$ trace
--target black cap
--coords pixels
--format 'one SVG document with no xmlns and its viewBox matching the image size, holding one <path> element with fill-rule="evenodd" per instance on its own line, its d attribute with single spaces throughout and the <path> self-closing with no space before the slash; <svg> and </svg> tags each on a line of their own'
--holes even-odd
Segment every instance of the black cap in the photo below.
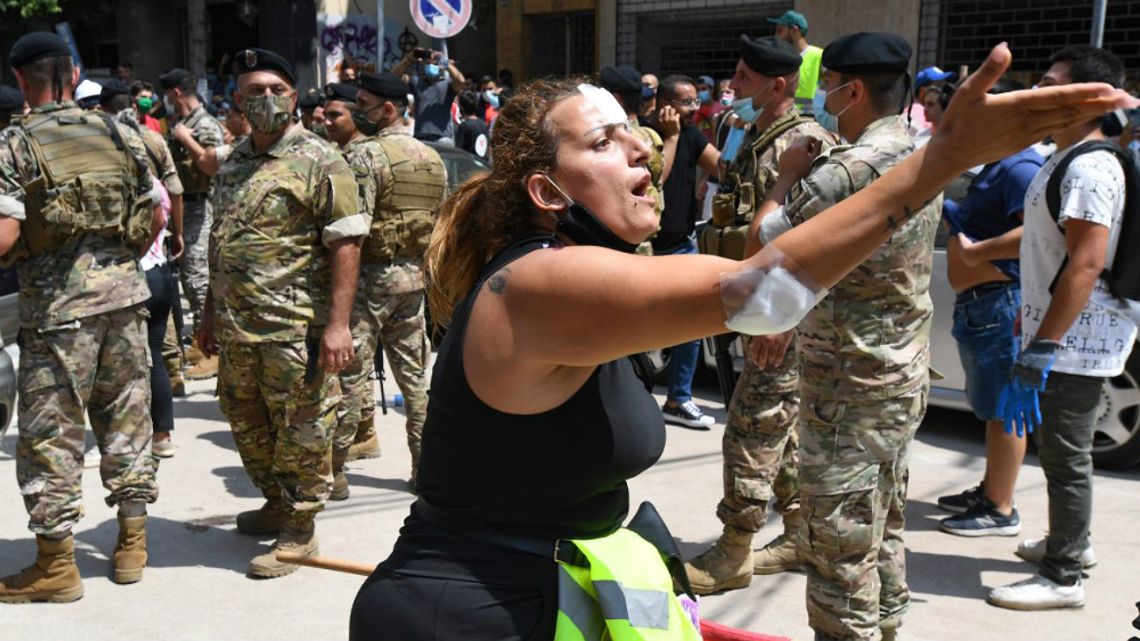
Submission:
<svg viewBox="0 0 1140 641">
<path fill-rule="evenodd" d="M 193 75 L 190 71 L 180 68 L 173 68 L 160 75 L 158 79 L 161 86 L 165 91 L 177 87 L 184 79 Z"/>
<path fill-rule="evenodd" d="M 237 53 L 235 62 L 236 76 L 255 71 L 274 71 L 283 75 L 291 85 L 295 85 L 295 77 L 293 67 L 285 58 L 274 52 L 265 49 L 255 48 L 241 50 Z"/>
<path fill-rule="evenodd" d="M 14 44 L 9 55 L 10 65 L 14 68 L 19 69 L 29 64 L 49 57 L 70 56 L 70 52 L 64 40 L 56 34 L 51 32 L 33 32 L 20 37 Z"/>
<path fill-rule="evenodd" d="M 602 87 L 610 91 L 617 93 L 640 91 L 642 86 L 641 81 L 641 73 L 631 65 L 626 64 L 615 66 L 608 66 L 603 68 L 600 73 L 600 82 Z"/>
<path fill-rule="evenodd" d="M 839 37 L 831 42 L 823 51 L 821 61 L 824 68 L 842 73 L 867 73 L 904 72 L 908 69 L 911 52 L 911 47 L 905 39 L 895 34 L 860 32 Z"/>
<path fill-rule="evenodd" d="M 16 88 L 5 85 L 0 85 L 0 112 L 9 112 L 21 110 L 25 101 L 21 92 Z"/>
<path fill-rule="evenodd" d="M 800 69 L 802 59 L 793 46 L 782 40 L 773 36 L 757 38 L 750 38 L 746 35 L 740 35 L 740 56 L 748 67 L 757 73 L 772 77 L 783 76 L 794 72 Z"/>
<path fill-rule="evenodd" d="M 407 87 L 400 77 L 390 72 L 383 72 L 378 74 L 362 73 L 357 81 L 359 88 L 382 98 L 405 98 L 408 92 Z"/>
<path fill-rule="evenodd" d="M 327 101 L 340 101 L 350 103 L 355 103 L 358 90 L 357 86 L 347 83 L 337 83 L 328 83 L 324 88 L 324 95 Z"/>
<path fill-rule="evenodd" d="M 112 97 L 119 95 L 129 95 L 129 87 L 123 82 L 117 79 L 109 79 L 101 83 L 102 88 L 99 97 L 100 104 L 105 104 L 109 102 Z"/>
<path fill-rule="evenodd" d="M 309 89 L 298 99 L 298 107 L 303 110 L 315 109 L 317 107 L 323 104 L 324 98 L 322 93 L 315 89 Z"/>
</svg>

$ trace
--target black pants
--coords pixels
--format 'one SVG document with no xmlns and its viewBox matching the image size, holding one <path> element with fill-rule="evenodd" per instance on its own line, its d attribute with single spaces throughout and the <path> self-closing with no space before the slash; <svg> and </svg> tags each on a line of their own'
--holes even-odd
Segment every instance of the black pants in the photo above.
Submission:
<svg viewBox="0 0 1140 641">
<path fill-rule="evenodd" d="M 151 353 L 150 383 L 151 387 L 151 413 L 154 432 L 170 432 L 174 426 L 171 382 L 163 360 L 162 352 L 166 329 L 174 302 L 175 288 L 169 264 L 162 264 L 145 272 L 151 295 L 145 304 L 150 316 L 148 320 L 148 342 Z"/>
<path fill-rule="evenodd" d="M 353 641 L 548 641 L 554 637 L 557 610 L 557 565 L 553 560 L 476 541 L 437 527 L 420 518 L 414 513 L 407 519 L 391 555 L 364 583 L 357 595 L 351 613 L 349 638 Z"/>
</svg>

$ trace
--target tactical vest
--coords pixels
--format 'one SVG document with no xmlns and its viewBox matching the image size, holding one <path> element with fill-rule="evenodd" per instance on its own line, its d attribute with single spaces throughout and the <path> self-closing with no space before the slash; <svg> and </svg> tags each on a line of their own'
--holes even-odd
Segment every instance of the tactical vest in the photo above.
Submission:
<svg viewBox="0 0 1140 641">
<path fill-rule="evenodd" d="M 33 114 L 24 119 L 23 127 L 30 148 L 39 166 L 41 176 L 24 186 L 26 194 L 26 219 L 21 226 L 21 241 L 29 256 L 36 257 L 63 247 L 87 234 L 94 234 L 120 237 L 135 249 L 145 247 L 150 235 L 151 210 L 149 200 L 137 198 L 138 175 L 144 175 L 145 170 L 127 147 L 110 117 L 96 114 L 69 115 Z"/>
<path fill-rule="evenodd" d="M 622 528 L 602 538 L 571 541 L 587 562 L 579 564 L 558 560 L 558 610 L 554 641 L 698 641 L 701 636 L 673 593 L 673 581 L 656 547 L 631 530 Z"/>
<path fill-rule="evenodd" d="M 369 262 L 389 261 L 399 259 L 421 262 L 428 246 L 438 210 L 446 195 L 447 183 L 445 166 L 435 151 L 428 148 L 430 158 L 418 160 L 407 154 L 406 145 L 411 141 L 422 145 L 410 137 L 398 136 L 379 136 L 376 140 L 388 159 L 391 178 L 377 195 L 377 205 L 368 240 L 364 250 L 364 259 Z"/>
<path fill-rule="evenodd" d="M 781 135 L 812 119 L 798 115 L 777 126 L 770 127 L 754 142 L 739 152 L 749 154 L 748 163 L 736 163 L 727 173 L 718 192 L 713 198 L 711 224 L 705 228 L 698 240 L 698 248 L 701 253 L 721 256 L 738 260 L 744 259 L 745 237 L 756 209 L 762 204 L 758 186 L 754 184 L 755 170 L 759 163 L 759 158 Z M 749 171 L 750 175 L 742 175 L 741 169 Z"/>
</svg>

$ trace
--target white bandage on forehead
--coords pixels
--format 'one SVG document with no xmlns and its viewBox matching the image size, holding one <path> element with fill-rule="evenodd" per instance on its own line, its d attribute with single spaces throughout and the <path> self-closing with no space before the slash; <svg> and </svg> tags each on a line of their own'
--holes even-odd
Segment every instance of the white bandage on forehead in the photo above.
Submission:
<svg viewBox="0 0 1140 641">
<path fill-rule="evenodd" d="M 720 277 L 721 295 L 726 317 L 725 325 L 729 329 L 750 336 L 777 334 L 794 328 L 827 292 L 808 274 L 797 266 L 773 245 L 767 245 L 760 255 L 763 267 L 749 267 L 740 271 L 722 273 Z"/>
<path fill-rule="evenodd" d="M 599 111 L 606 124 L 623 124 L 628 122 L 627 116 L 624 110 L 611 93 L 604 89 L 584 83 L 577 86 L 579 91 L 587 101 Z"/>
</svg>

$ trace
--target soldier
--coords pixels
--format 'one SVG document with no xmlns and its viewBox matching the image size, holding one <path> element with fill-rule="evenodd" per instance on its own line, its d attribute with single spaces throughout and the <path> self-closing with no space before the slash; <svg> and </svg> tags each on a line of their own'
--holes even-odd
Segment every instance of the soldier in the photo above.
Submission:
<svg viewBox="0 0 1140 641">
<path fill-rule="evenodd" d="M 908 447 L 924 415 L 929 383 L 929 335 L 932 307 L 929 291 L 933 243 L 942 201 L 941 193 L 903 222 L 892 222 L 890 238 L 868 259 L 841 280 L 797 327 L 801 372 L 799 479 L 805 526 L 797 532 L 797 547 L 808 574 L 807 609 L 817 639 L 884 639 L 893 639 L 909 604 L 902 533 L 908 474 Z M 796 142 L 780 157 L 778 182 L 770 191 L 753 226 L 764 243 L 865 187 L 913 152 L 914 146 L 899 115 L 905 104 L 910 46 L 898 35 L 879 33 L 858 33 L 836 39 L 823 52 L 824 77 L 815 99 L 814 115 L 823 127 L 854 143 L 835 147 L 811 161 L 819 146 L 815 141 Z"/>
<path fill-rule="evenodd" d="M 127 86 L 118 80 L 113 79 L 104 83 L 100 99 L 100 108 L 115 117 L 122 124 L 135 130 L 139 135 L 146 151 L 147 166 L 152 176 L 160 180 L 168 195 L 170 204 L 170 220 L 177 221 L 171 226 L 181 230 L 183 188 L 169 148 L 162 136 L 139 123 Z M 173 330 L 162 331 L 168 339 L 159 346 L 152 345 L 152 358 L 161 357 L 165 362 L 157 367 L 152 367 L 152 416 L 155 426 L 152 448 L 154 456 L 167 459 L 174 455 L 174 445 L 171 439 L 173 424 L 172 394 L 180 387 L 184 393 L 181 357 Z M 165 256 L 150 253 L 141 260 L 149 282 L 167 284 L 159 291 L 176 292 Z M 164 300 L 157 308 L 149 308 L 148 335 L 158 327 L 171 328 L 169 308 L 165 314 L 155 313 L 168 304 Z M 172 231 L 170 248 L 174 259 L 182 252 L 182 238 Z"/>
<path fill-rule="evenodd" d="M 663 121 L 658 124 L 666 133 L 665 139 L 654 129 L 640 124 L 638 120 L 638 111 L 640 103 L 640 93 L 642 88 L 640 72 L 631 65 L 624 64 L 615 67 L 611 66 L 603 68 L 600 73 L 600 85 L 612 93 L 626 112 L 631 132 L 641 138 L 651 152 L 646 166 L 651 174 L 652 181 L 647 193 L 656 199 L 655 211 L 659 220 L 664 206 L 662 187 L 669 174 L 680 133 L 680 120 L 675 111 L 670 110 Z M 639 245 L 637 252 L 646 255 L 652 255 L 652 245 L 646 240 Z"/>
<path fill-rule="evenodd" d="M 301 122 L 305 128 L 323 138 L 328 139 L 324 125 L 324 106 L 325 102 L 323 94 L 315 89 L 309 89 L 304 95 L 300 97 L 298 105 L 301 113 Z"/>
<path fill-rule="evenodd" d="M 297 100 L 292 66 L 277 54 L 259 48 L 240 51 L 235 62 L 240 103 L 253 128 L 251 136 L 232 151 L 218 173 L 213 201 L 219 212 L 210 233 L 210 285 L 198 340 L 206 356 L 220 353 L 218 393 L 246 471 L 267 500 L 260 509 L 239 513 L 236 524 L 240 533 L 278 536 L 273 548 L 250 561 L 249 574 L 258 577 L 278 577 L 294 572 L 298 566 L 277 561 L 277 550 L 313 555 L 319 549 L 313 521 L 328 497 L 331 483 L 331 443 L 340 386 L 334 374 L 350 362 L 353 350 L 349 319 L 357 278 L 359 243 L 368 230 L 367 218 L 360 214 L 356 185 L 349 167 L 333 148 L 290 118 Z"/>
<path fill-rule="evenodd" d="M 700 595 L 748 586 L 753 574 L 770 574 L 799 567 L 794 535 L 802 523 L 797 482 L 795 429 L 799 410 L 799 379 L 794 350 L 786 350 L 792 333 L 777 337 L 753 337 L 755 345 L 775 339 L 779 357 L 758 365 L 748 358 L 731 398 L 722 442 L 724 495 L 717 508 L 717 515 L 724 525 L 723 534 L 714 546 L 685 566 L 694 590 Z M 717 220 L 726 225 L 709 225 L 702 237 L 703 251 L 737 259 L 754 254 L 758 247 L 745 248 L 748 224 L 778 177 L 777 159 L 795 140 L 806 137 L 818 140 L 827 149 L 835 142 L 831 135 L 811 119 L 800 115 L 795 105 L 801 59 L 792 46 L 774 37 L 754 39 L 741 36 L 741 53 L 732 82 L 734 94 L 741 97 L 733 106 L 741 119 L 751 127 L 731 159 L 725 159 L 728 170 L 716 199 Z M 768 502 L 774 497 L 784 522 L 784 533 L 754 554 L 751 549 L 752 537 L 766 522 Z"/>
<path fill-rule="evenodd" d="M 0 130 L 7 127 L 24 114 L 25 110 L 25 102 L 22 94 L 18 89 L 4 85 L 0 87 Z"/>
<path fill-rule="evenodd" d="M 53 33 L 34 32 L 17 39 L 9 58 L 19 84 L 32 109 L 19 125 L 5 130 L 0 148 L 0 252 L 19 269 L 20 360 L 17 459 L 17 479 L 30 517 L 29 528 L 36 534 L 38 554 L 34 565 L 15 575 L 0 578 L 0 602 L 68 602 L 81 598 L 84 590 L 74 556 L 72 529 L 84 513 L 80 498 L 86 409 L 103 455 L 101 474 L 109 506 L 118 506 L 119 538 L 113 557 L 115 583 L 140 581 L 146 564 L 146 504 L 157 500 L 156 461 L 152 458 L 148 353 L 144 304 L 150 294 L 137 257 L 152 241 L 151 227 L 161 221 L 154 207 L 161 197 L 145 167 L 145 152 L 137 135 L 100 112 L 84 112 L 73 100 L 73 88 L 80 79 L 64 41 Z"/>
<path fill-rule="evenodd" d="M 207 254 L 210 228 L 212 224 L 212 208 L 210 197 L 213 177 L 199 165 L 200 155 L 195 155 L 191 149 L 192 142 L 205 150 L 223 144 L 223 132 L 220 124 L 206 111 L 197 94 L 198 78 L 187 70 L 174 68 L 159 76 L 168 114 L 175 118 L 169 141 L 171 151 L 178 168 L 179 177 L 183 185 L 183 220 L 173 220 L 172 232 L 185 240 L 185 249 L 179 260 L 179 270 L 183 289 L 190 303 L 195 331 L 199 328 L 203 314 L 205 295 L 209 278 Z M 217 360 L 204 358 L 196 345 L 185 352 L 188 367 L 186 378 L 193 380 L 211 378 L 217 374 Z"/>
<path fill-rule="evenodd" d="M 430 354 L 425 322 L 423 257 L 434 225 L 435 215 L 446 194 L 447 179 L 445 166 L 436 151 L 412 137 L 401 124 L 406 102 L 406 85 L 394 73 L 360 74 L 353 118 L 355 127 L 363 137 L 350 141 L 344 149 L 359 183 L 363 209 L 372 216 L 371 230 L 362 252 L 359 290 L 353 312 L 354 337 L 359 343 L 355 358 L 343 377 L 344 391 L 350 405 L 338 430 L 333 466 L 341 465 L 355 441 L 358 453 L 378 452 L 379 444 L 375 432 L 373 386 L 369 377 L 378 342 L 382 345 L 405 403 L 407 440 L 412 460 L 410 483 L 414 489 L 420 453 L 420 441 L 427 408 L 427 380 L 425 374 Z M 348 491 L 341 468 L 335 486 Z"/>
</svg>

